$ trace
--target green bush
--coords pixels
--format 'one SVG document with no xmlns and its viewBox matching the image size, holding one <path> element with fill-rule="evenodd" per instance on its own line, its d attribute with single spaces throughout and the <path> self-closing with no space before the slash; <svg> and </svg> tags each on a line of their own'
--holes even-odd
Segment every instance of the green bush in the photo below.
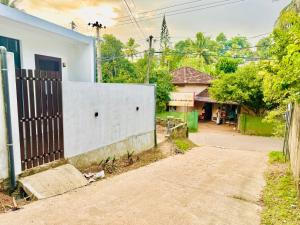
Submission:
<svg viewBox="0 0 300 225">
<path fill-rule="evenodd" d="M 183 139 L 183 138 L 181 139 L 175 139 L 174 141 L 174 145 L 175 143 L 178 152 L 182 154 L 183 154 L 194 147 L 196 147 L 196 145 L 188 139 Z"/>
<path fill-rule="evenodd" d="M 269 153 L 269 161 L 271 164 L 278 163 L 284 163 L 286 161 L 285 158 L 284 154 L 282 152 L 278 151 L 273 151 Z"/>
</svg>

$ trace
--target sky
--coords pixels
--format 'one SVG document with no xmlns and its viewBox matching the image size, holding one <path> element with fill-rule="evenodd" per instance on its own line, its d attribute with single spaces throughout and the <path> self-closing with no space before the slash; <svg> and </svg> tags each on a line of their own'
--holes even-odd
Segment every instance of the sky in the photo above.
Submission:
<svg viewBox="0 0 300 225">
<path fill-rule="evenodd" d="M 135 39 L 143 49 L 147 47 L 146 38 L 151 35 L 159 37 L 163 14 L 165 13 L 171 39 L 173 44 L 180 40 L 190 37 L 194 37 L 196 33 L 200 31 L 213 38 L 217 36 L 220 32 L 224 32 L 228 37 L 239 35 L 249 37 L 249 41 L 254 44 L 261 38 L 271 31 L 280 12 L 291 0 L 75 0 L 18 0 L 17 7 L 28 13 L 66 27 L 70 27 L 70 22 L 73 21 L 78 25 L 77 31 L 88 35 L 94 35 L 94 30 L 86 24 L 90 22 L 98 21 L 107 27 L 102 33 L 110 33 L 125 42 L 131 37 Z M 130 13 L 135 17 L 129 17 Z"/>
</svg>

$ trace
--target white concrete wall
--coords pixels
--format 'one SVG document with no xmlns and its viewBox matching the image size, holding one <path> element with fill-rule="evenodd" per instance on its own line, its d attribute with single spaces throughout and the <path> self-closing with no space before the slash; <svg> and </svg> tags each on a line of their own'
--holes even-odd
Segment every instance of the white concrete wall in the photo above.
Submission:
<svg viewBox="0 0 300 225">
<path fill-rule="evenodd" d="M 14 68 L 14 59 L 12 53 L 7 53 L 7 63 L 8 71 L 9 85 L 10 103 L 11 115 L 12 131 L 13 141 L 15 165 L 15 171 L 16 175 L 20 174 L 21 172 L 20 145 L 19 142 L 18 116 L 17 105 L 16 86 Z M 0 77 L 0 136 L 0 179 L 8 178 L 8 154 L 6 134 L 6 129 L 5 116 L 4 105 L 3 92 L 2 81 Z"/>
<path fill-rule="evenodd" d="M 20 41 L 21 49 L 21 66 L 25 69 L 35 69 L 35 60 L 34 55 L 37 54 L 60 58 L 62 58 L 62 62 L 66 63 L 66 67 L 62 68 L 63 80 L 67 81 L 76 81 L 93 82 L 95 73 L 94 50 L 94 44 L 92 39 L 87 43 L 64 37 L 51 32 L 13 21 L 1 16 L 0 13 L 0 36 L 3 36 L 16 39 Z"/>
<path fill-rule="evenodd" d="M 68 158 L 107 146 L 127 139 L 127 138 L 148 133 L 154 130 L 154 115 L 155 111 L 154 86 L 115 84 L 97 84 L 77 82 L 63 82 L 63 105 L 64 127 L 64 137 L 65 157 Z M 95 118 L 94 113 L 99 112 L 99 117 Z M 136 111 L 136 107 L 139 107 L 139 111 Z"/>
</svg>

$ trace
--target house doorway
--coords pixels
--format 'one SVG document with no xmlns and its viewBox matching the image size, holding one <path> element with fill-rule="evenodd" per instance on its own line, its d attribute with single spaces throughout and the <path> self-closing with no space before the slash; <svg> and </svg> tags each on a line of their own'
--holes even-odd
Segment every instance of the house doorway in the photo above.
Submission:
<svg viewBox="0 0 300 225">
<path fill-rule="evenodd" d="M 204 105 L 205 113 L 204 120 L 206 121 L 210 121 L 212 118 L 212 110 L 213 106 L 212 103 L 205 103 Z"/>
<path fill-rule="evenodd" d="M 35 62 L 36 70 L 47 71 L 57 72 L 61 73 L 62 71 L 62 62 L 61 58 L 58 58 L 47 56 L 35 54 Z"/>
</svg>

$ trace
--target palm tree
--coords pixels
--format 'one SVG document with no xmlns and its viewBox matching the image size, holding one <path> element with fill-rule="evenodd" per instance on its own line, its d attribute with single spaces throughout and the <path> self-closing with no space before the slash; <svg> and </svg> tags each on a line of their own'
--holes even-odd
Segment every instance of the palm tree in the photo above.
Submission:
<svg viewBox="0 0 300 225">
<path fill-rule="evenodd" d="M 13 8 L 16 8 L 16 4 L 18 0 L 0 0 L 0 3 Z"/>
<path fill-rule="evenodd" d="M 206 64 L 210 64 L 213 60 L 213 56 L 211 54 L 210 47 L 210 42 L 211 40 L 207 37 L 205 37 L 203 33 L 199 32 L 196 35 L 196 40 L 191 43 L 192 50 L 196 53 L 198 57 L 204 60 Z"/>
<path fill-rule="evenodd" d="M 139 46 L 135 41 L 135 39 L 131 38 L 130 38 L 127 43 L 126 43 L 124 52 L 126 56 L 131 58 L 132 62 L 133 60 L 134 55 L 136 55 L 138 51 L 136 50 Z"/>
</svg>

